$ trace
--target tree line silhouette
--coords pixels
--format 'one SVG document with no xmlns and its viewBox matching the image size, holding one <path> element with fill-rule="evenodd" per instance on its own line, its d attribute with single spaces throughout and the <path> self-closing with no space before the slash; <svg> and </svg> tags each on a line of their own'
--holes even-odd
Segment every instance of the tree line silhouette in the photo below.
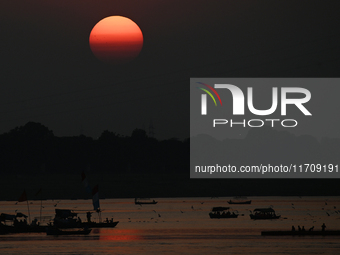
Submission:
<svg viewBox="0 0 340 255">
<path fill-rule="evenodd" d="M 146 173 L 170 171 L 177 172 L 188 171 L 189 167 L 189 139 L 181 141 L 175 138 L 161 141 L 151 137 L 148 137 L 145 131 L 141 129 L 135 129 L 130 136 L 123 136 L 107 130 L 103 131 L 99 138 L 95 139 L 82 135 L 70 137 L 60 137 L 54 136 L 53 132 L 42 124 L 33 122 L 29 122 L 23 126 L 17 127 L 4 134 L 0 135 L 0 148 L 1 152 L 0 157 L 1 166 L 0 170 L 2 174 L 16 174 L 61 173 L 78 173 L 84 170 L 89 170 L 95 172 L 128 173 Z"/>
<path fill-rule="evenodd" d="M 51 130 L 39 123 L 30 122 L 23 126 L 17 127 L 4 134 L 0 135 L 0 170 L 3 182 L 1 193 L 2 199 L 9 199 L 10 195 L 16 194 L 18 185 L 17 179 L 8 178 L 13 174 L 26 176 L 31 181 L 39 179 L 37 183 L 25 184 L 34 189 L 41 184 L 42 178 L 54 177 L 59 174 L 58 180 L 48 182 L 45 187 L 50 198 L 70 198 L 70 196 L 81 197 L 83 189 L 80 182 L 80 173 L 84 170 L 92 174 L 112 178 L 112 174 L 119 174 L 112 186 L 112 179 L 101 179 L 101 190 L 109 196 L 122 197 L 133 197 L 138 196 L 153 197 L 202 196 L 269 195 L 339 195 L 339 181 L 338 174 L 333 178 L 319 179 L 190 179 L 189 175 L 190 153 L 202 147 L 203 142 L 204 148 L 234 164 L 258 163 L 262 162 L 273 163 L 330 163 L 337 164 L 340 152 L 340 138 L 324 138 L 319 141 L 312 136 L 296 136 L 285 131 L 278 131 L 271 128 L 258 128 L 251 129 L 245 139 L 227 139 L 223 141 L 217 141 L 212 138 L 202 135 L 181 141 L 177 139 L 171 139 L 160 141 L 147 135 L 145 131 L 140 129 L 135 129 L 130 136 L 124 136 L 105 130 L 97 140 L 83 135 L 68 137 L 56 137 Z M 64 194 L 61 185 L 65 173 L 79 175 L 79 182 L 67 182 Z M 202 157 L 202 164 L 208 162 Z M 70 190 L 75 185 L 74 190 Z"/>
</svg>

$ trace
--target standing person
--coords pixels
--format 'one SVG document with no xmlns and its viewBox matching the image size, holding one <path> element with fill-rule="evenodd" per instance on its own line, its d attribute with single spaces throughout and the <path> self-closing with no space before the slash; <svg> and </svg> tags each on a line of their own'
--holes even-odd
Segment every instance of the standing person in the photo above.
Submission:
<svg viewBox="0 0 340 255">
<path fill-rule="evenodd" d="M 320 227 L 322 227 L 322 231 L 325 231 L 326 226 L 324 222 L 323 225 Z"/>
<path fill-rule="evenodd" d="M 91 220 L 91 216 L 92 216 L 91 212 L 87 212 L 87 220 L 90 224 Z"/>
</svg>

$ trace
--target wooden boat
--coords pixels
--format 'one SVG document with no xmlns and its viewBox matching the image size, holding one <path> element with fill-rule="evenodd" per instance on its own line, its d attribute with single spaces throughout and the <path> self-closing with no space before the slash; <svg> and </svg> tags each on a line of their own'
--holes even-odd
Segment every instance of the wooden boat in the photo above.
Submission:
<svg viewBox="0 0 340 255">
<path fill-rule="evenodd" d="M 49 235 L 87 235 L 93 230 L 88 228 L 80 229 L 72 229 L 62 230 L 58 228 L 54 227 L 47 227 L 46 230 L 46 234 Z"/>
<path fill-rule="evenodd" d="M 64 209 L 55 209 L 56 214 L 54 219 L 53 226 L 60 229 L 73 228 L 113 228 L 120 222 L 118 221 L 96 222 L 91 221 L 91 217 L 87 218 L 89 220 L 84 222 L 80 220 L 81 219 L 76 217 L 78 217 L 78 213 L 76 213 L 72 210 Z M 88 212 L 90 215 L 91 216 L 91 212 Z"/>
<path fill-rule="evenodd" d="M 243 201 L 239 200 L 241 201 L 235 200 L 231 200 L 227 201 L 228 203 L 229 204 L 251 204 L 251 200 Z"/>
<path fill-rule="evenodd" d="M 3 213 L 0 216 L 0 234 L 17 233 L 29 233 L 36 232 L 34 233 L 41 232 L 45 232 L 45 227 L 47 226 L 41 226 L 36 224 L 36 221 L 30 225 L 27 222 L 27 216 L 21 213 L 17 213 L 16 215 L 7 214 Z M 23 218 L 24 220 L 20 219 Z"/>
<path fill-rule="evenodd" d="M 144 205 L 157 204 L 158 202 L 154 200 L 150 201 L 149 200 L 151 199 L 141 198 L 135 198 L 135 204 L 138 205 Z"/>
<path fill-rule="evenodd" d="M 256 220 L 273 219 L 278 219 L 282 216 L 281 215 L 277 215 L 275 214 L 275 210 L 271 208 L 259 208 L 252 211 L 254 212 L 250 214 L 250 218 Z"/>
<path fill-rule="evenodd" d="M 227 218 L 237 218 L 238 216 L 239 215 L 234 212 L 230 212 L 230 207 L 213 207 L 210 213 L 209 214 L 210 218 L 214 219 Z"/>
<path fill-rule="evenodd" d="M 316 235 L 329 236 L 340 235 L 340 230 L 331 230 L 329 231 L 263 231 L 262 230 L 261 235 L 266 236 L 307 236 L 312 236 Z"/>
</svg>

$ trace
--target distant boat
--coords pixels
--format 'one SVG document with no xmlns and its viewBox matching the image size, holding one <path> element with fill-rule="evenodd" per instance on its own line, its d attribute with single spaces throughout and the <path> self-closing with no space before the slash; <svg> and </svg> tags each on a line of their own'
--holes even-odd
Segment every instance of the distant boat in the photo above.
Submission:
<svg viewBox="0 0 340 255">
<path fill-rule="evenodd" d="M 149 198 L 135 198 L 135 204 L 138 205 L 142 205 L 153 204 L 157 204 L 158 202 L 154 200 L 152 200 L 151 202 Z"/>
<path fill-rule="evenodd" d="M 93 230 L 88 228 L 80 229 L 66 230 L 62 230 L 58 228 L 54 227 L 47 227 L 46 230 L 46 234 L 49 235 L 87 235 Z"/>
<path fill-rule="evenodd" d="M 263 231 L 262 230 L 261 235 L 266 236 L 285 236 L 289 235 L 296 236 L 304 236 L 308 235 L 309 236 L 320 235 L 324 236 L 333 235 L 340 235 L 340 230 L 334 230 L 330 231 Z"/>
<path fill-rule="evenodd" d="M 231 200 L 227 201 L 228 203 L 229 204 L 251 204 L 251 200 L 244 201 L 238 200 Z"/>
<path fill-rule="evenodd" d="M 278 219 L 282 216 L 278 215 L 276 215 L 275 210 L 271 208 L 259 208 L 252 211 L 254 212 L 250 214 L 250 218 L 255 220 L 270 219 Z"/>
<path fill-rule="evenodd" d="M 210 213 L 209 214 L 210 218 L 214 219 L 227 218 L 237 218 L 238 216 L 239 215 L 234 212 L 230 212 L 230 207 L 213 207 Z"/>
</svg>

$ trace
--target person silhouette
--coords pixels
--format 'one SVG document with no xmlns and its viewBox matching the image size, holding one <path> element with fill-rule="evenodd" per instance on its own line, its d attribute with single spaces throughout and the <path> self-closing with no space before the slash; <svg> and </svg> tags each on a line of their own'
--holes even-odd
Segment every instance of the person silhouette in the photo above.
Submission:
<svg viewBox="0 0 340 255">
<path fill-rule="evenodd" d="M 326 226 L 324 222 L 323 225 L 320 227 L 322 227 L 322 231 L 325 231 Z"/>
</svg>

